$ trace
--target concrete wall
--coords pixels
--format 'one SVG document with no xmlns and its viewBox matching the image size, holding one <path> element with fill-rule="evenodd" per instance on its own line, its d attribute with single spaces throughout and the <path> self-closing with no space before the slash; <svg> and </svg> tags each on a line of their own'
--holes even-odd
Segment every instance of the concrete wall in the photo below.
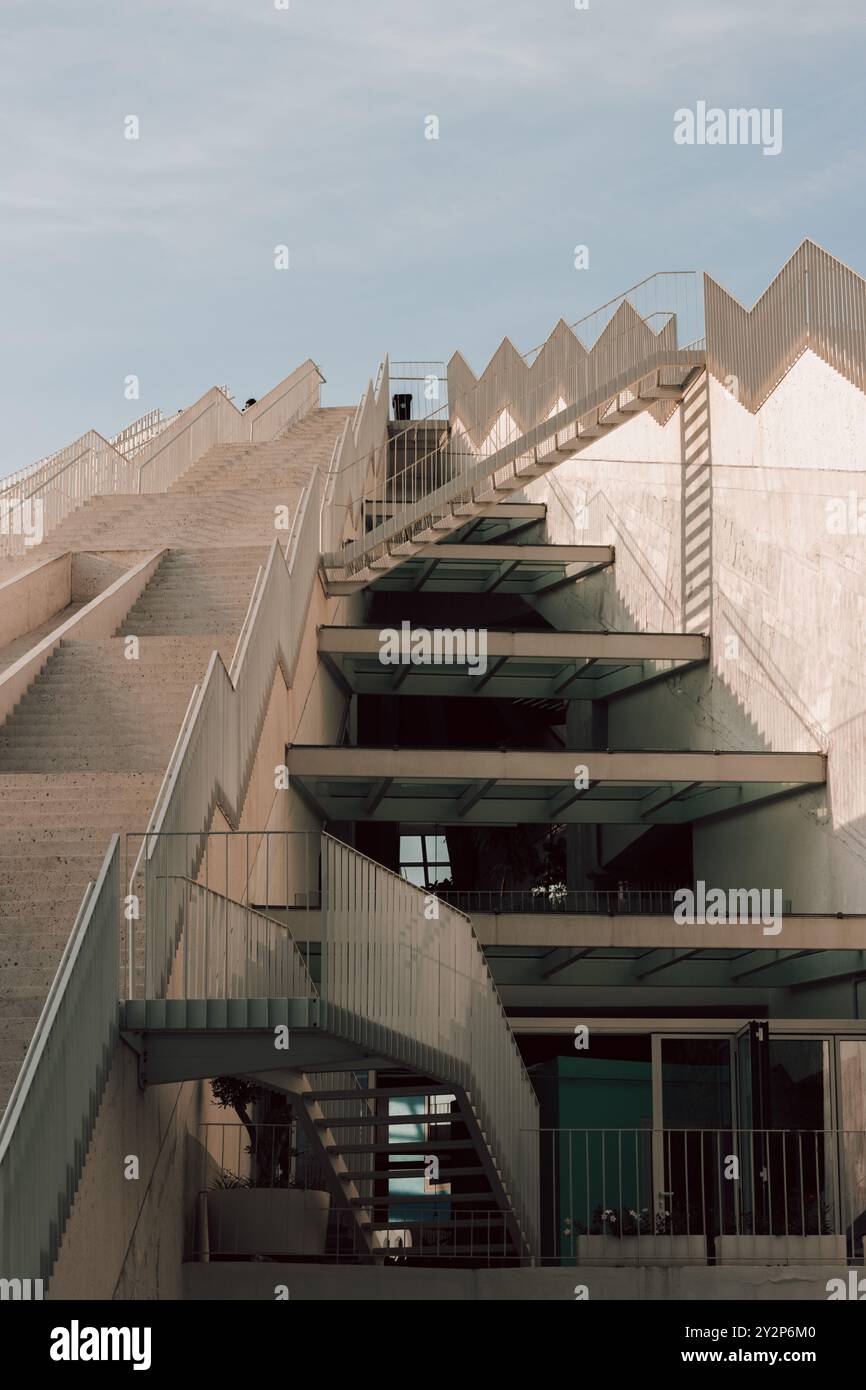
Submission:
<svg viewBox="0 0 866 1390">
<path fill-rule="evenodd" d="M 159 1086 L 142 1093 L 137 1082 L 137 1055 L 122 1041 L 117 1048 L 83 1174 L 48 1291 L 49 1299 L 174 1299 L 182 1297 L 181 1264 L 188 1213 L 185 1208 L 184 1173 L 188 1127 L 205 1116 L 201 1083 Z M 139 1159 L 138 1179 L 125 1177 L 131 1155 Z"/>
<path fill-rule="evenodd" d="M 55 558 L 35 564 L 13 578 L 0 583 L 0 648 L 40 626 L 70 603 L 71 595 L 72 557 L 68 552 Z"/>
<path fill-rule="evenodd" d="M 287 1286 L 290 1301 L 575 1301 L 577 1285 L 587 1287 L 589 1301 L 679 1300 L 684 1301 L 826 1301 L 829 1277 L 848 1278 L 846 1268 L 797 1266 L 599 1268 L 589 1267 L 501 1270 L 450 1270 L 284 1264 L 186 1264 L 183 1273 L 184 1298 L 199 1300 L 274 1300 L 277 1286 Z"/>
<path fill-rule="evenodd" d="M 609 747 L 825 750 L 829 753 L 829 788 L 697 826 L 694 833 L 695 874 L 716 886 L 779 886 L 799 911 L 863 911 L 866 904 L 866 766 L 862 754 L 866 731 L 866 396 L 807 351 L 756 415 L 749 414 L 714 378 L 708 382 L 712 460 L 708 526 L 701 543 L 711 564 L 711 658 L 708 669 L 670 678 L 609 702 Z M 558 627 L 603 625 L 621 629 L 685 630 L 682 447 L 678 411 L 664 428 L 643 414 L 527 489 L 527 499 L 548 503 L 548 536 L 554 542 L 612 543 L 617 547 L 614 571 L 538 602 L 539 609 Z M 835 535 L 827 506 L 854 513 L 859 499 L 863 505 L 862 531 Z"/>
</svg>

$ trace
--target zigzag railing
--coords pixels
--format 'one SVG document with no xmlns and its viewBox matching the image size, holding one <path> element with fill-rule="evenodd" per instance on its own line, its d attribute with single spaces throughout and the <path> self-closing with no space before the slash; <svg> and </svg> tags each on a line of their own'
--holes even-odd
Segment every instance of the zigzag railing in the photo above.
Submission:
<svg viewBox="0 0 866 1390">
<path fill-rule="evenodd" d="M 329 580 L 367 579 L 389 563 L 388 556 L 412 553 L 412 546 L 433 539 L 442 522 L 454 524 L 454 509 L 471 504 L 482 484 L 491 495 L 514 490 L 637 411 L 651 408 L 662 422 L 669 414 L 689 373 L 706 361 L 702 343 L 689 331 L 699 322 L 696 278 L 689 272 L 654 275 L 571 328 L 561 321 L 543 346 L 524 357 L 506 339 L 479 379 L 457 353 L 448 365 L 448 420 L 437 410 L 427 421 L 436 441 L 422 453 L 414 450 L 401 469 L 386 464 L 396 451 L 334 459 L 336 477 L 329 491 L 335 502 L 325 543 L 324 567 Z M 679 346 L 678 324 L 684 325 L 686 346 Z M 417 421 L 406 430 L 420 430 Z"/>
<path fill-rule="evenodd" d="M 217 651 L 213 651 L 204 680 L 194 697 L 167 771 L 130 881 L 129 892 L 135 894 L 143 871 L 148 884 L 175 879 L 196 879 L 215 808 L 219 806 L 231 826 L 238 826 L 276 673 L 280 670 L 287 686 L 291 686 L 319 559 L 317 527 L 313 523 L 321 504 L 321 481 L 317 472 L 301 496 L 287 553 L 275 541 L 251 603 L 229 671 Z M 159 952 L 148 952 L 145 988 L 149 997 L 160 997 L 172 970 L 177 941 L 168 933 Z M 126 969 L 132 974 L 133 955 L 130 951 Z M 200 835 L 188 835 L 189 827 L 200 827 Z"/>
<path fill-rule="evenodd" d="M 130 457 L 93 430 L 30 471 L 26 470 L 11 482 L 0 482 L 0 557 L 24 554 L 33 525 L 38 525 L 41 536 L 48 535 L 67 515 L 96 495 L 155 493 L 163 492 L 216 443 L 257 442 L 276 437 L 319 403 L 322 374 L 309 359 L 247 411 L 239 411 L 222 387 L 214 387 L 177 416 Z"/>
<path fill-rule="evenodd" d="M 866 280 L 807 238 L 749 310 L 709 276 L 705 277 L 708 368 L 748 411 L 755 413 L 806 349 L 810 349 L 862 391 L 866 392 Z"/>
<path fill-rule="evenodd" d="M 0 1278 L 12 1280 L 49 1279 L 80 1179 L 114 1051 L 118 1024 L 118 961 L 117 928 L 119 876 L 119 837 L 113 836 L 96 883 L 89 884 L 4 1115 L 0 1121 Z"/>
</svg>

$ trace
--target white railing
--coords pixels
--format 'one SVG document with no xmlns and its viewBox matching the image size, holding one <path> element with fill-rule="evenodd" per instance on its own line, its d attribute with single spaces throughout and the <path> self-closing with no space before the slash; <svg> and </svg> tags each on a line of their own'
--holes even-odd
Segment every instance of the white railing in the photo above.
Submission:
<svg viewBox="0 0 866 1390">
<path fill-rule="evenodd" d="M 318 367 L 308 360 L 281 382 L 265 397 L 247 410 L 240 412 L 226 394 L 224 388 L 214 387 L 175 419 L 146 450 L 137 456 L 139 483 L 135 490 L 144 493 L 164 492 L 213 446 L 220 443 L 257 442 L 274 438 L 318 404 L 322 377 Z"/>
<path fill-rule="evenodd" d="M 149 879 L 147 892 L 148 919 L 157 929 L 147 934 L 148 945 L 159 949 L 168 937 L 179 942 L 169 983 L 171 997 L 194 999 L 272 998 L 313 999 L 317 992 L 288 925 L 188 878 Z"/>
<path fill-rule="evenodd" d="M 2 523 L 0 530 L 0 556 L 21 555 L 26 552 L 28 531 L 38 528 L 38 541 L 48 534 L 68 515 L 92 496 L 104 493 L 128 493 L 137 491 L 137 469 L 135 463 L 127 459 L 108 441 L 94 431 L 89 431 L 17 485 L 3 490 L 0 496 Z"/>
<path fill-rule="evenodd" d="M 694 272 L 660 272 L 570 326 L 560 322 L 543 345 L 522 356 L 506 338 L 479 378 L 457 352 L 448 364 L 447 410 L 435 409 L 423 419 L 406 423 L 407 446 L 401 457 L 399 433 L 391 442 L 390 457 L 381 462 L 378 449 L 346 448 L 335 464 L 337 475 L 332 488 L 335 504 L 326 537 L 325 568 L 334 577 L 350 577 L 387 550 L 388 544 L 409 544 L 457 506 L 470 502 L 479 484 L 514 486 L 515 463 L 529 456 L 540 462 L 583 434 L 589 438 L 600 423 L 619 423 L 633 410 L 655 401 L 659 412 L 673 408 L 664 391 L 678 389 L 692 368 L 706 361 L 702 346 L 688 347 L 701 320 L 699 283 Z"/>
<path fill-rule="evenodd" d="M 117 928 L 119 869 L 119 838 L 113 837 L 97 880 L 86 891 L 0 1127 L 0 1277 L 10 1279 L 49 1278 L 78 1185 L 115 1046 L 118 1020 L 117 961 Z"/>
<path fill-rule="evenodd" d="M 866 1132 L 825 1129 L 750 1129 L 731 1125 L 727 1129 L 685 1128 L 544 1128 L 539 1138 L 545 1195 L 540 1258 L 542 1263 L 633 1264 L 704 1263 L 713 1257 L 717 1264 L 846 1264 L 847 1259 L 863 1263 Z M 529 1133 L 525 1145 L 538 1147 L 539 1133 Z M 738 1163 L 738 1181 L 730 1181 L 732 1158 Z"/>
<path fill-rule="evenodd" d="M 163 426 L 139 447 L 129 450 L 121 439 L 119 448 L 92 430 L 45 462 L 0 482 L 0 557 L 24 555 L 34 526 L 38 525 L 39 539 L 50 534 L 71 512 L 96 495 L 162 493 L 217 443 L 256 442 L 276 437 L 318 404 L 322 379 L 318 366 L 307 360 L 248 411 L 239 411 L 221 387 L 215 387 Z"/>
<path fill-rule="evenodd" d="M 363 498 L 364 488 L 370 478 L 374 478 L 376 491 L 384 487 L 388 469 L 389 445 L 389 364 L 387 356 L 379 368 L 375 382 L 371 380 L 360 399 L 353 418 L 347 422 L 335 446 L 328 475 L 320 526 L 322 551 L 338 551 L 346 539 L 363 535 L 365 524 Z"/>
<path fill-rule="evenodd" d="M 301 497 L 287 557 L 275 541 L 228 671 L 216 650 L 188 714 L 183 735 L 176 746 L 128 888 L 136 893 L 142 871 L 148 883 L 175 878 L 196 879 L 214 810 L 218 804 L 231 824 L 238 825 L 276 672 L 280 668 L 287 685 L 291 684 L 318 565 L 318 533 L 311 519 L 319 514 L 321 482 L 316 473 Z M 149 953 L 145 986 L 148 997 L 161 997 L 172 969 L 177 942 L 168 936 L 157 953 Z M 201 827 L 200 837 L 188 836 L 189 827 Z"/>
<path fill-rule="evenodd" d="M 482 950 L 468 918 L 332 837 L 322 834 L 322 923 L 321 1026 L 468 1093 L 530 1248 L 536 1249 L 538 1234 L 538 1149 L 520 1142 L 521 1130 L 538 1131 L 538 1103 Z"/>
</svg>

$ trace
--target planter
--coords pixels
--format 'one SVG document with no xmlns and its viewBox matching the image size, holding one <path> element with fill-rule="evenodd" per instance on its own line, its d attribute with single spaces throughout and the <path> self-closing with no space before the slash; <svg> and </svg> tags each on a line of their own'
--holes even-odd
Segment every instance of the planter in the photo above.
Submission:
<svg viewBox="0 0 866 1390">
<path fill-rule="evenodd" d="M 330 1204 L 330 1194 L 318 1190 L 251 1188 L 210 1190 L 206 1194 L 208 1248 L 210 1255 L 289 1255 L 322 1256 L 325 1252 Z"/>
<path fill-rule="evenodd" d="M 758 1235 L 718 1236 L 715 1242 L 716 1260 L 721 1264 L 829 1264 L 845 1266 L 847 1258 L 845 1235 L 804 1236 L 800 1235 L 778 1236 Z"/>
<path fill-rule="evenodd" d="M 665 1264 L 705 1264 L 707 1256 L 705 1236 L 701 1235 L 648 1235 L 618 1237 L 599 1235 L 586 1235 L 577 1237 L 576 1250 L 578 1262 L 584 1264 L 632 1265 Z"/>
</svg>

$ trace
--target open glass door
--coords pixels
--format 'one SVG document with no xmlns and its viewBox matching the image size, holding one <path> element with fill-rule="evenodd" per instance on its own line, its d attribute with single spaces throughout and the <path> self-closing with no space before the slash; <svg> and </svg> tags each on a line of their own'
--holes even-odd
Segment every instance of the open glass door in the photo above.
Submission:
<svg viewBox="0 0 866 1390">
<path fill-rule="evenodd" d="M 841 1219 L 849 1258 L 866 1264 L 866 1039 L 843 1039 L 838 1040 L 838 1060 L 840 1123 L 839 1143 L 841 1166 Z"/>
<path fill-rule="evenodd" d="M 769 1217 L 768 1186 L 769 1131 L 771 1125 L 769 1092 L 770 1078 L 768 1025 L 765 1020 L 752 1021 L 734 1036 L 734 1050 L 736 1093 L 736 1155 L 739 1161 L 739 1182 L 732 1185 L 736 1195 L 734 1228 L 737 1234 L 767 1234 Z"/>
</svg>

